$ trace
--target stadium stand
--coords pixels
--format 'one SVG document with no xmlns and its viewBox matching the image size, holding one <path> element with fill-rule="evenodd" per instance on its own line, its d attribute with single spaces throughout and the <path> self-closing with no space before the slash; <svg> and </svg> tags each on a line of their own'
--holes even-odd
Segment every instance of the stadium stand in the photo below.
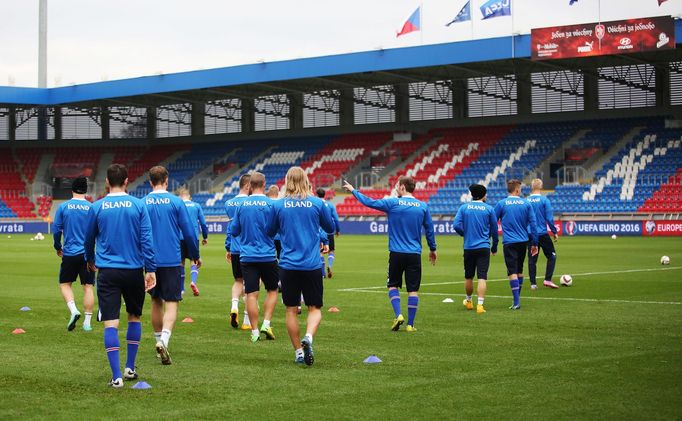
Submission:
<svg viewBox="0 0 682 421">
<path fill-rule="evenodd" d="M 0 200 L 3 202 L 0 205 L 0 213 L 5 217 L 34 218 L 37 216 L 33 213 L 34 205 L 29 199 L 26 194 L 26 187 L 25 183 L 22 179 L 16 163 L 11 154 L 0 155 Z"/>
</svg>

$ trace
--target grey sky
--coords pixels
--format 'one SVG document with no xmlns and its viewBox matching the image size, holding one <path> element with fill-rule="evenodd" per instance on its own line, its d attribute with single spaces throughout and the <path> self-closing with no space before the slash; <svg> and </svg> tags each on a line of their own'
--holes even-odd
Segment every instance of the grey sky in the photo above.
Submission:
<svg viewBox="0 0 682 421">
<path fill-rule="evenodd" d="M 380 47 L 387 48 L 468 40 L 472 38 L 472 25 L 468 22 L 444 27 L 460 10 L 467 0 L 315 0 L 280 1 L 272 0 L 232 1 L 203 0 L 49 0 L 48 52 L 48 86 L 55 86 L 191 70 L 230 66 L 249 63 L 363 51 Z M 513 0 L 514 32 L 529 33 L 529 28 L 596 21 L 601 3 L 601 20 L 608 20 L 665 15 L 682 16 L 682 0 L 669 0 L 659 7 L 656 0 L 580 0 L 573 6 L 568 6 L 569 0 Z M 37 86 L 37 60 L 38 0 L 0 0 L 0 11 L 3 23 L 0 28 L 0 85 Z M 487 0 L 472 0 L 474 38 L 508 35 L 512 32 L 512 18 L 506 17 L 481 21 L 479 7 Z M 423 31 L 396 38 L 395 34 L 419 3 L 423 4 Z"/>
</svg>

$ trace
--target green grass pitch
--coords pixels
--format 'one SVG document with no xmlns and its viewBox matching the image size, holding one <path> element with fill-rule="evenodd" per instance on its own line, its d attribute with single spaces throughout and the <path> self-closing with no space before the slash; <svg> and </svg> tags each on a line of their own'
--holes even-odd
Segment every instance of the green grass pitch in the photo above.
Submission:
<svg viewBox="0 0 682 421">
<path fill-rule="evenodd" d="M 51 237 L 39 243 L 24 235 L 0 238 L 0 420 L 16 417 L 50 419 L 99 419 L 119 417 L 130 419 L 267 419 L 319 418 L 324 419 L 677 419 L 682 418 L 682 238 L 560 238 L 556 275 L 573 274 L 574 287 L 556 290 L 523 291 L 521 312 L 507 310 L 511 300 L 501 255 L 492 258 L 486 315 L 478 315 L 462 307 L 461 238 L 439 236 L 439 262 L 431 268 L 424 253 L 423 285 L 415 333 L 391 332 L 392 312 L 385 293 L 387 242 L 384 236 L 342 236 L 338 238 L 334 279 L 325 280 L 325 305 L 323 321 L 315 343 L 316 362 L 312 368 L 296 367 L 284 325 L 283 307 L 277 308 L 273 324 L 277 340 L 250 344 L 247 332 L 235 331 L 228 326 L 231 273 L 224 259 L 223 236 L 211 236 L 209 245 L 202 248 L 205 266 L 200 275 L 201 297 L 186 296 L 178 318 L 193 317 L 194 324 L 177 324 L 169 345 L 174 365 L 162 366 L 155 357 L 147 300 L 143 322 L 143 337 L 137 361 L 140 378 L 153 386 L 151 390 L 107 389 L 110 373 L 103 347 L 102 326 L 96 322 L 92 333 L 66 331 L 67 311 L 56 286 L 59 261 L 51 248 Z M 376 354 L 384 363 L 366 366 L 362 359 Z M 125 322 L 120 329 L 122 364 L 125 359 Z M 671 265 L 663 268 L 658 261 L 663 254 L 671 256 Z M 76 286 L 77 304 L 82 310 L 80 286 Z M 329 305 L 340 307 L 340 313 L 327 313 Z M 11 335 L 12 329 L 24 328 L 27 334 Z M 446 296 L 455 299 L 453 304 L 441 303 Z M 19 312 L 21 306 L 30 306 L 31 312 Z"/>
</svg>

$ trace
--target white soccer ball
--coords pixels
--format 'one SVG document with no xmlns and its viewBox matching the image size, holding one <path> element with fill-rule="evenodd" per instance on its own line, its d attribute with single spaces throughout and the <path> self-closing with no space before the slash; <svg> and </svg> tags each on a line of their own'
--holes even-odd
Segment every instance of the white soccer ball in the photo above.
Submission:
<svg viewBox="0 0 682 421">
<path fill-rule="evenodd" d="M 614 234 L 610 237 L 614 240 L 618 239 L 617 238 L 617 235 L 615 234 Z"/>
<path fill-rule="evenodd" d="M 7 238 L 10 239 L 12 238 L 11 235 L 8 235 Z"/>
<path fill-rule="evenodd" d="M 560 279 L 560 284 L 567 287 L 572 286 L 572 282 L 573 282 L 571 275 L 563 274 Z"/>
<path fill-rule="evenodd" d="M 660 262 L 663 265 L 669 265 L 670 263 L 670 259 L 669 257 L 664 255 L 664 256 L 661 257 Z"/>
</svg>

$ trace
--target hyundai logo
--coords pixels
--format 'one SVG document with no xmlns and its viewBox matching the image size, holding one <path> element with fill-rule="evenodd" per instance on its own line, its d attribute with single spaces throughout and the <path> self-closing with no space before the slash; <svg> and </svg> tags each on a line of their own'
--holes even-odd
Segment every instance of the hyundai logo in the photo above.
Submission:
<svg viewBox="0 0 682 421">
<path fill-rule="evenodd" d="M 631 39 L 626 37 L 625 38 L 621 38 L 620 43 L 621 45 L 626 46 L 631 44 Z"/>
</svg>

